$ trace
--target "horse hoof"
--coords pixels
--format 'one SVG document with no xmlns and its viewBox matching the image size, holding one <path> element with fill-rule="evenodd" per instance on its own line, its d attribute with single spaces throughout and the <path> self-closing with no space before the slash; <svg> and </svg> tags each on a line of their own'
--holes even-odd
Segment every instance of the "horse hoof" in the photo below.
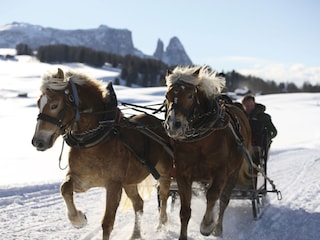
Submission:
<svg viewBox="0 0 320 240">
<path fill-rule="evenodd" d="M 167 232 L 168 231 L 167 228 L 167 224 L 163 223 L 160 222 L 157 226 L 156 231 L 159 232 Z"/>
<path fill-rule="evenodd" d="M 83 228 L 87 223 L 87 219 L 86 215 L 81 212 L 82 211 L 77 211 L 77 215 L 74 216 L 68 215 L 68 217 L 70 221 L 73 226 L 73 227 L 78 228 Z"/>
<path fill-rule="evenodd" d="M 187 237 L 185 236 L 181 236 L 180 235 L 179 240 L 187 240 Z"/>
<path fill-rule="evenodd" d="M 200 233 L 205 236 L 209 236 L 212 232 L 214 228 L 214 223 L 207 225 L 205 225 L 202 221 L 200 228 Z"/>
<path fill-rule="evenodd" d="M 131 236 L 130 240 L 134 240 L 141 239 L 140 231 L 139 233 L 135 233 Z"/>
<path fill-rule="evenodd" d="M 218 227 L 216 226 L 213 231 L 213 236 L 218 237 L 222 237 L 222 227 Z"/>
</svg>

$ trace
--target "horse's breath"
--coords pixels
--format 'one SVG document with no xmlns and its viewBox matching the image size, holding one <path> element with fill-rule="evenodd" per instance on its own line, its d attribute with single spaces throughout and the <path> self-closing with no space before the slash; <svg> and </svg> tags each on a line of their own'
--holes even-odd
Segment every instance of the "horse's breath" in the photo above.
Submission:
<svg viewBox="0 0 320 240">
<path fill-rule="evenodd" d="M 107 201 L 104 217 L 102 221 L 103 235 L 104 240 L 109 239 L 114 223 L 116 211 L 118 207 L 123 189 L 132 202 L 135 213 L 135 221 L 132 239 L 140 238 L 140 222 L 143 209 L 143 200 L 138 193 L 137 184 L 141 182 L 151 173 L 159 173 L 160 194 L 161 204 L 159 222 L 160 227 L 167 222 L 166 207 L 170 184 L 170 173 L 172 166 L 172 152 L 168 151 L 169 139 L 163 129 L 161 120 L 151 115 L 141 114 L 131 118 L 124 118 L 117 104 L 116 94 L 110 82 L 104 89 L 102 83 L 83 74 L 76 72 L 59 70 L 55 73 L 44 75 L 41 87 L 41 95 L 38 101 L 39 113 L 32 143 L 37 150 L 44 151 L 52 147 L 55 141 L 59 136 L 63 135 L 65 141 L 70 147 L 68 172 L 65 180 L 61 187 L 61 192 L 66 204 L 68 218 L 75 227 L 83 227 L 86 223 L 86 216 L 76 208 L 73 198 L 73 192 L 83 192 L 94 187 L 103 187 L 107 189 L 106 201 Z M 153 139 L 162 139 L 157 141 Z"/>
<path fill-rule="evenodd" d="M 243 144 L 246 148 L 250 148 L 251 133 L 249 124 L 244 112 L 234 105 L 223 103 L 221 92 L 225 83 L 224 79 L 206 67 L 178 67 L 167 74 L 166 81 L 168 88 L 166 94 L 166 118 L 164 124 L 167 134 L 174 139 L 174 153 L 176 169 L 176 179 L 178 184 L 181 203 L 181 209 L 180 213 L 181 225 L 180 240 L 187 240 L 187 227 L 191 214 L 190 204 L 191 200 L 191 188 L 193 180 L 207 183 L 207 207 L 200 228 L 201 233 L 206 236 L 212 233 L 217 236 L 222 235 L 222 223 L 224 211 L 228 204 L 232 189 L 240 178 L 246 180 L 245 176 L 249 175 L 243 153 L 236 139 L 243 139 Z M 214 220 L 213 209 L 215 202 L 220 198 L 220 210 L 216 224 Z"/>
</svg>

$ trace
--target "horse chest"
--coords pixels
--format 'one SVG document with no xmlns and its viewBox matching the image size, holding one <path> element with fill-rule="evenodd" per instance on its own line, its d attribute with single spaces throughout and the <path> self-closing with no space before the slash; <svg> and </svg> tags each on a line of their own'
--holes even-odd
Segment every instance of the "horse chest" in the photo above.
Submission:
<svg viewBox="0 0 320 240">
<path fill-rule="evenodd" d="M 191 177 L 195 181 L 206 180 L 210 180 L 214 174 L 211 173 L 222 170 L 229 165 L 225 163 L 228 156 L 225 154 L 229 151 L 223 151 L 223 143 L 211 144 L 209 145 L 205 143 L 201 144 L 197 142 L 197 143 L 182 143 L 175 146 L 175 159 L 177 170 L 182 175 L 186 176 L 187 178 Z"/>
</svg>

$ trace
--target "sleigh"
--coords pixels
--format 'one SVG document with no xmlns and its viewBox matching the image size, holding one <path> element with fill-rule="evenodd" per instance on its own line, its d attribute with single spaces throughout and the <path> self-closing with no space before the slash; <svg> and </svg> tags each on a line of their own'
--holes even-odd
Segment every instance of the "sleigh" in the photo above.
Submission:
<svg viewBox="0 0 320 240">
<path fill-rule="evenodd" d="M 267 193 L 276 193 L 279 200 L 283 199 L 282 198 L 281 192 L 277 190 L 273 182 L 267 175 L 268 146 L 267 145 L 263 147 L 253 146 L 253 153 L 248 161 L 249 161 L 250 172 L 252 173 L 252 183 L 246 186 L 238 185 L 234 188 L 232 192 L 231 199 L 238 200 L 250 200 L 252 204 L 252 212 L 254 220 L 258 220 L 261 216 L 263 212 L 266 202 Z M 269 189 L 271 185 L 272 189 Z"/>
</svg>

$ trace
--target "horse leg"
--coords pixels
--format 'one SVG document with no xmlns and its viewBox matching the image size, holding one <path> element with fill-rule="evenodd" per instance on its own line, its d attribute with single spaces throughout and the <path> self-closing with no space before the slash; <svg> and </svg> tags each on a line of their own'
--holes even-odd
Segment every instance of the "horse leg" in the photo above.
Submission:
<svg viewBox="0 0 320 240">
<path fill-rule="evenodd" d="M 105 213 L 104 217 L 102 221 L 103 239 L 104 240 L 109 240 L 111 232 L 113 229 L 116 214 L 117 208 L 118 208 L 122 193 L 122 187 L 120 182 L 109 182 L 108 185 L 106 189 L 106 195 L 107 193 L 106 200 L 106 206 Z"/>
<path fill-rule="evenodd" d="M 178 175 L 177 177 L 177 181 L 181 203 L 180 214 L 181 227 L 179 240 L 187 240 L 187 231 L 188 225 L 191 215 L 191 210 L 190 203 L 191 205 L 192 187 L 192 182 L 184 178 L 178 178 Z"/>
<path fill-rule="evenodd" d="M 201 234 L 205 236 L 209 236 L 212 232 L 214 229 L 214 212 L 213 210 L 216 203 L 219 197 L 221 189 L 221 181 L 217 178 L 215 178 L 212 184 L 208 190 L 207 189 L 206 197 L 207 201 L 206 210 L 200 226 L 200 230 Z"/>
<path fill-rule="evenodd" d="M 126 193 L 128 197 L 132 202 L 135 214 L 135 220 L 133 233 L 131 237 L 131 239 L 140 239 L 141 237 L 141 220 L 143 212 L 143 204 L 144 204 L 143 200 L 139 194 L 137 187 L 137 185 L 128 185 L 124 187 Z"/>
<path fill-rule="evenodd" d="M 229 203 L 231 194 L 234 187 L 236 183 L 238 176 L 238 171 L 236 171 L 229 177 L 225 186 L 222 190 L 222 192 L 220 196 L 220 206 L 218 218 L 215 225 L 213 233 L 214 236 L 221 236 L 223 232 L 223 220 L 224 212 L 227 207 Z"/>
<path fill-rule="evenodd" d="M 87 222 L 86 216 L 80 211 L 76 209 L 76 207 L 74 203 L 73 193 L 74 189 L 73 186 L 73 182 L 70 175 L 67 175 L 65 182 L 62 184 L 60 190 L 65 202 L 67 209 L 67 214 L 68 218 L 74 227 L 79 228 L 81 228 L 85 226 Z"/>
<path fill-rule="evenodd" d="M 170 188 L 170 184 L 171 180 L 169 178 L 161 177 L 159 180 L 160 187 L 159 191 L 160 201 L 160 209 L 159 224 L 158 228 L 161 228 L 161 226 L 166 224 L 168 220 L 167 213 L 167 202 L 169 195 Z"/>
</svg>

